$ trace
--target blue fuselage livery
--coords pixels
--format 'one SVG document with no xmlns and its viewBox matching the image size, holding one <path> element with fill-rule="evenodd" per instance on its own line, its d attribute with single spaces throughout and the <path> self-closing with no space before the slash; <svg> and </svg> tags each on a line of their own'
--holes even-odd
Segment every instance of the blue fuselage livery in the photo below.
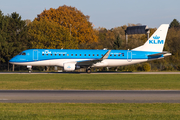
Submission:
<svg viewBox="0 0 180 120">
<path fill-rule="evenodd" d="M 11 64 L 22 65 L 26 65 L 31 71 L 32 66 L 58 66 L 62 67 L 65 71 L 73 71 L 80 68 L 86 68 L 88 73 L 92 67 L 114 67 L 127 65 L 139 63 L 144 62 L 151 60 L 165 58 L 163 57 L 168 56 L 172 54 L 164 51 L 163 50 L 163 49 L 168 28 L 169 25 L 165 24 L 162 24 L 157 30 L 144 45 L 141 46 L 131 50 L 90 50 L 82 49 L 84 50 L 72 49 L 32 49 L 26 50 L 22 52 L 16 56 L 11 59 L 10 62 Z"/>
<path fill-rule="evenodd" d="M 57 49 L 30 49 L 24 51 L 10 60 L 12 64 L 20 65 L 35 66 L 57 66 L 64 67 L 65 62 L 66 63 L 73 63 L 69 65 L 68 64 L 67 68 L 64 68 L 64 70 L 69 71 L 84 67 L 88 68 L 89 66 L 94 67 L 112 67 L 121 66 L 143 62 L 150 60 L 163 58 L 165 56 L 161 55 L 153 56 L 148 56 L 153 54 L 157 54 L 159 52 L 148 52 L 142 51 L 122 50 L 111 50 L 108 56 L 108 58 L 102 61 L 98 61 L 110 50 L 73 50 L 63 49 L 65 50 Z M 91 60 L 96 62 L 89 63 L 87 62 L 91 61 Z"/>
<path fill-rule="evenodd" d="M 22 52 L 10 60 L 11 63 L 15 62 L 23 64 L 23 63 L 40 61 L 53 60 L 70 59 L 77 60 L 75 59 L 80 60 L 95 59 L 99 59 L 105 55 L 108 51 L 109 50 L 81 50 L 57 49 L 30 49 Z M 162 55 L 157 56 L 155 57 L 150 57 L 147 55 L 155 54 L 159 52 L 149 52 L 141 51 L 123 50 L 111 50 L 111 51 L 107 59 L 110 60 L 114 60 L 112 59 L 119 60 L 124 60 L 131 61 L 144 59 L 148 59 L 148 60 L 157 58 L 161 58 L 164 56 Z M 50 63 L 49 65 L 51 65 Z"/>
</svg>

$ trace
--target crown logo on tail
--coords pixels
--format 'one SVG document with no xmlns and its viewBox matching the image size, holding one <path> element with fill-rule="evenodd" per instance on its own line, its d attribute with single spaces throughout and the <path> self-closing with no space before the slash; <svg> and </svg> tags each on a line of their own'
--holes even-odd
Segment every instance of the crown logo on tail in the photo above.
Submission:
<svg viewBox="0 0 180 120">
<path fill-rule="evenodd" d="M 160 36 L 156 36 L 158 35 L 152 37 L 155 39 L 160 39 Z"/>
</svg>

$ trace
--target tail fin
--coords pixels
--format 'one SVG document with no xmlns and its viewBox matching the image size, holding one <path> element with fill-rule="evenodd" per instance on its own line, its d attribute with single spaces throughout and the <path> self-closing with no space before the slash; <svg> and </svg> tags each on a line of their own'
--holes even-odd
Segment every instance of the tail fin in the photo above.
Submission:
<svg viewBox="0 0 180 120">
<path fill-rule="evenodd" d="M 155 32 L 147 41 L 144 45 L 138 47 L 131 50 L 142 51 L 147 51 L 158 52 L 162 52 L 163 50 L 163 49 L 165 42 L 167 33 L 169 26 L 169 24 L 162 24 Z"/>
</svg>

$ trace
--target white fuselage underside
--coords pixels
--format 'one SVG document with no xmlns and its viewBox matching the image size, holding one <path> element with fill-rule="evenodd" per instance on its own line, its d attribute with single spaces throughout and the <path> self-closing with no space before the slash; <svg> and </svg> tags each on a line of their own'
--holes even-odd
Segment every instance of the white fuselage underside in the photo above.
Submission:
<svg viewBox="0 0 180 120">
<path fill-rule="evenodd" d="M 91 59 L 53 59 L 49 60 L 38 61 L 28 62 L 19 62 L 11 63 L 17 65 L 22 65 L 27 66 L 25 65 L 38 66 L 58 66 L 63 67 L 64 63 L 69 62 L 84 61 L 89 60 Z M 134 59 L 136 60 L 132 59 L 134 60 L 120 59 L 106 59 L 93 65 L 91 66 L 94 67 L 112 67 L 121 66 L 133 64 L 144 62 L 148 61 L 148 59 Z"/>
</svg>

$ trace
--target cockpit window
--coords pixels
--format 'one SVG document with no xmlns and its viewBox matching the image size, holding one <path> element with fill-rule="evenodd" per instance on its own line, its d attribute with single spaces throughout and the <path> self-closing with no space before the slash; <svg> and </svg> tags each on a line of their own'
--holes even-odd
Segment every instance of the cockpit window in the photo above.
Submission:
<svg viewBox="0 0 180 120">
<path fill-rule="evenodd" d="M 22 53 L 22 55 L 26 55 L 26 53 Z"/>
<path fill-rule="evenodd" d="M 17 55 L 26 55 L 26 53 L 24 52 L 22 52 Z"/>
</svg>

